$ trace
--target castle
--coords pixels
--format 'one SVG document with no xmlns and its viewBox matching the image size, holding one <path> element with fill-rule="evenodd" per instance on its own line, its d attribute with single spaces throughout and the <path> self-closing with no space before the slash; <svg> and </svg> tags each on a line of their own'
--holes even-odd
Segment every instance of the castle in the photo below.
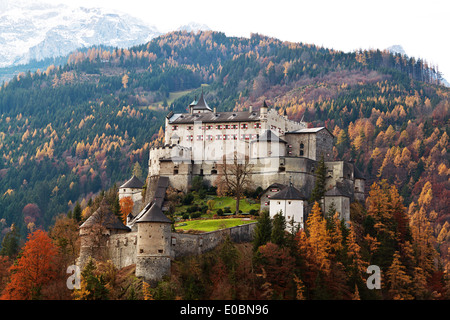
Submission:
<svg viewBox="0 0 450 320">
<path fill-rule="evenodd" d="M 305 123 L 289 120 L 286 114 L 282 115 L 265 103 L 258 109 L 236 112 L 219 112 L 209 107 L 202 93 L 199 99 L 192 102 L 187 113 L 169 113 L 165 120 L 165 145 L 150 150 L 146 191 L 142 192 L 145 184 L 134 176 L 119 188 L 119 198 L 130 197 L 136 204 L 125 225 L 103 205 L 80 226 L 81 248 L 79 261 L 81 265 L 87 261 L 88 257 L 100 254 L 106 255 L 118 268 L 136 264 L 136 275 L 154 283 L 170 273 L 171 259 L 200 253 L 210 250 L 219 244 L 225 236 L 230 236 L 233 241 L 251 241 L 255 223 L 198 235 L 172 232 L 171 222 L 164 213 L 164 199 L 168 187 L 187 192 L 194 177 L 201 176 L 206 184 L 215 185 L 222 163 L 236 159 L 236 154 L 252 164 L 251 184 L 264 190 L 260 195 L 261 210 L 268 210 L 272 217 L 280 212 L 297 226 L 303 227 L 308 209 L 308 200 L 316 181 L 315 170 L 323 157 L 326 167 L 326 191 L 321 205 L 326 212 L 333 205 L 344 221 L 350 221 L 350 202 L 355 201 L 364 201 L 364 179 L 352 163 L 332 160 L 333 136 L 325 127 L 309 128 Z"/>
</svg>

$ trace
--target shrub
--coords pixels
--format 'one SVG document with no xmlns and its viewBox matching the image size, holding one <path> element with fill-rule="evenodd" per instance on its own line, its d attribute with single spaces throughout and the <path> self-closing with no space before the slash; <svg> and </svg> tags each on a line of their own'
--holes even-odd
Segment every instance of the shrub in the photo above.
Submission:
<svg viewBox="0 0 450 320">
<path fill-rule="evenodd" d="M 224 213 L 222 209 L 219 209 L 216 211 L 217 215 L 222 216 L 223 216 Z"/>
<path fill-rule="evenodd" d="M 200 217 L 202 213 L 197 211 L 197 212 L 192 213 L 191 216 L 192 219 L 195 219 Z"/>
<path fill-rule="evenodd" d="M 193 194 L 189 193 L 185 195 L 182 201 L 183 204 L 185 205 L 189 205 L 193 202 L 194 198 Z"/>
</svg>

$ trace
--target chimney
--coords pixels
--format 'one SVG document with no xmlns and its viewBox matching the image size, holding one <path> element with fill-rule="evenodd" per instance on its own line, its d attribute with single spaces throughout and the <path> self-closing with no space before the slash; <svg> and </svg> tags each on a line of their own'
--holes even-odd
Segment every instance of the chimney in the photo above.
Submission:
<svg viewBox="0 0 450 320">
<path fill-rule="evenodd" d="M 253 109 L 253 107 L 251 106 L 249 106 L 249 113 L 252 113 Z"/>
<path fill-rule="evenodd" d="M 213 113 L 216 113 L 216 107 L 213 108 Z"/>
</svg>

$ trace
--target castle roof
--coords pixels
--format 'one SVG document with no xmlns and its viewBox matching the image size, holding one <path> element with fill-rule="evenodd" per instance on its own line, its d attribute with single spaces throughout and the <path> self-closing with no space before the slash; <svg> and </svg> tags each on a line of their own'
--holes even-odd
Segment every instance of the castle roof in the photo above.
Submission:
<svg viewBox="0 0 450 320">
<path fill-rule="evenodd" d="M 260 121 L 260 115 L 259 111 L 247 112 L 249 111 L 242 111 L 240 112 L 220 112 L 192 113 L 181 113 L 173 114 L 169 119 L 169 124 L 188 124 L 196 122 L 209 123 L 239 122 L 253 122 Z"/>
<path fill-rule="evenodd" d="M 325 192 L 324 196 L 336 197 L 337 196 L 350 198 L 350 196 L 346 189 L 345 191 L 344 188 L 339 185 L 336 185 L 331 189 Z"/>
<path fill-rule="evenodd" d="M 131 179 L 129 179 L 126 183 L 119 187 L 122 188 L 135 188 L 142 189 L 144 185 L 144 183 L 138 179 L 134 174 Z"/>
<path fill-rule="evenodd" d="M 335 136 L 325 127 L 315 127 L 313 128 L 303 128 L 298 130 L 286 132 L 286 134 L 305 134 L 316 133 L 320 131 L 325 130 L 333 137 Z"/>
<path fill-rule="evenodd" d="M 306 200 L 306 197 L 297 189 L 291 185 L 289 185 L 271 197 L 270 199 L 279 200 Z"/>
<path fill-rule="evenodd" d="M 136 221 L 136 223 L 149 222 L 169 223 L 173 223 L 172 222 L 162 211 L 161 207 L 155 202 L 151 202 L 150 204 L 146 206 L 144 214 Z"/>
<path fill-rule="evenodd" d="M 202 92 L 200 97 L 198 101 L 193 101 L 190 105 L 193 109 L 194 110 L 207 110 L 211 111 L 213 110 L 209 107 L 204 98 L 203 92 Z"/>
<path fill-rule="evenodd" d="M 98 224 L 103 226 L 107 229 L 125 230 L 129 231 L 130 229 L 122 223 L 119 219 L 111 210 L 108 204 L 104 197 L 99 207 L 79 228 L 89 228 L 93 226 Z"/>
</svg>

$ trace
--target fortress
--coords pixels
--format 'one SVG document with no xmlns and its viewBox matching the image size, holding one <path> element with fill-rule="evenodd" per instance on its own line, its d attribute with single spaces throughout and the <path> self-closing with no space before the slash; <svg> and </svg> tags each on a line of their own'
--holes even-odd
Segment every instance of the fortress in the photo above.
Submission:
<svg viewBox="0 0 450 320">
<path fill-rule="evenodd" d="M 251 241 L 255 223 L 198 235 L 172 232 L 171 222 L 164 213 L 165 194 L 168 186 L 187 193 L 194 177 L 201 176 L 206 184 L 215 185 L 224 161 L 248 161 L 252 167 L 250 179 L 254 188 L 261 187 L 264 191 L 260 196 L 261 210 L 268 210 L 272 216 L 280 212 L 290 221 L 302 228 L 308 211 L 308 199 L 311 195 L 316 179 L 315 171 L 322 158 L 326 164 L 326 190 L 322 203 L 325 212 L 333 205 L 344 221 L 350 221 L 350 202 L 355 201 L 364 201 L 364 179 L 352 162 L 333 161 L 332 155 L 334 137 L 325 127 L 309 128 L 305 123 L 292 121 L 267 106 L 265 102 L 259 109 L 236 112 L 219 112 L 209 107 L 202 93 L 199 99 L 190 103 L 188 113 L 169 113 L 165 120 L 165 144 L 150 150 L 148 175 L 144 192 L 144 183 L 133 177 L 119 188 L 119 198 L 130 197 L 134 202 L 134 210 L 128 217 L 126 225 L 111 213 L 106 204 L 102 204 L 98 210 L 80 226 L 81 246 L 79 264 L 83 265 L 90 256 L 106 255 L 119 268 L 135 264 L 137 276 L 154 283 L 170 273 L 171 260 L 188 255 L 194 255 L 213 249 L 228 235 L 235 242 Z"/>
</svg>

